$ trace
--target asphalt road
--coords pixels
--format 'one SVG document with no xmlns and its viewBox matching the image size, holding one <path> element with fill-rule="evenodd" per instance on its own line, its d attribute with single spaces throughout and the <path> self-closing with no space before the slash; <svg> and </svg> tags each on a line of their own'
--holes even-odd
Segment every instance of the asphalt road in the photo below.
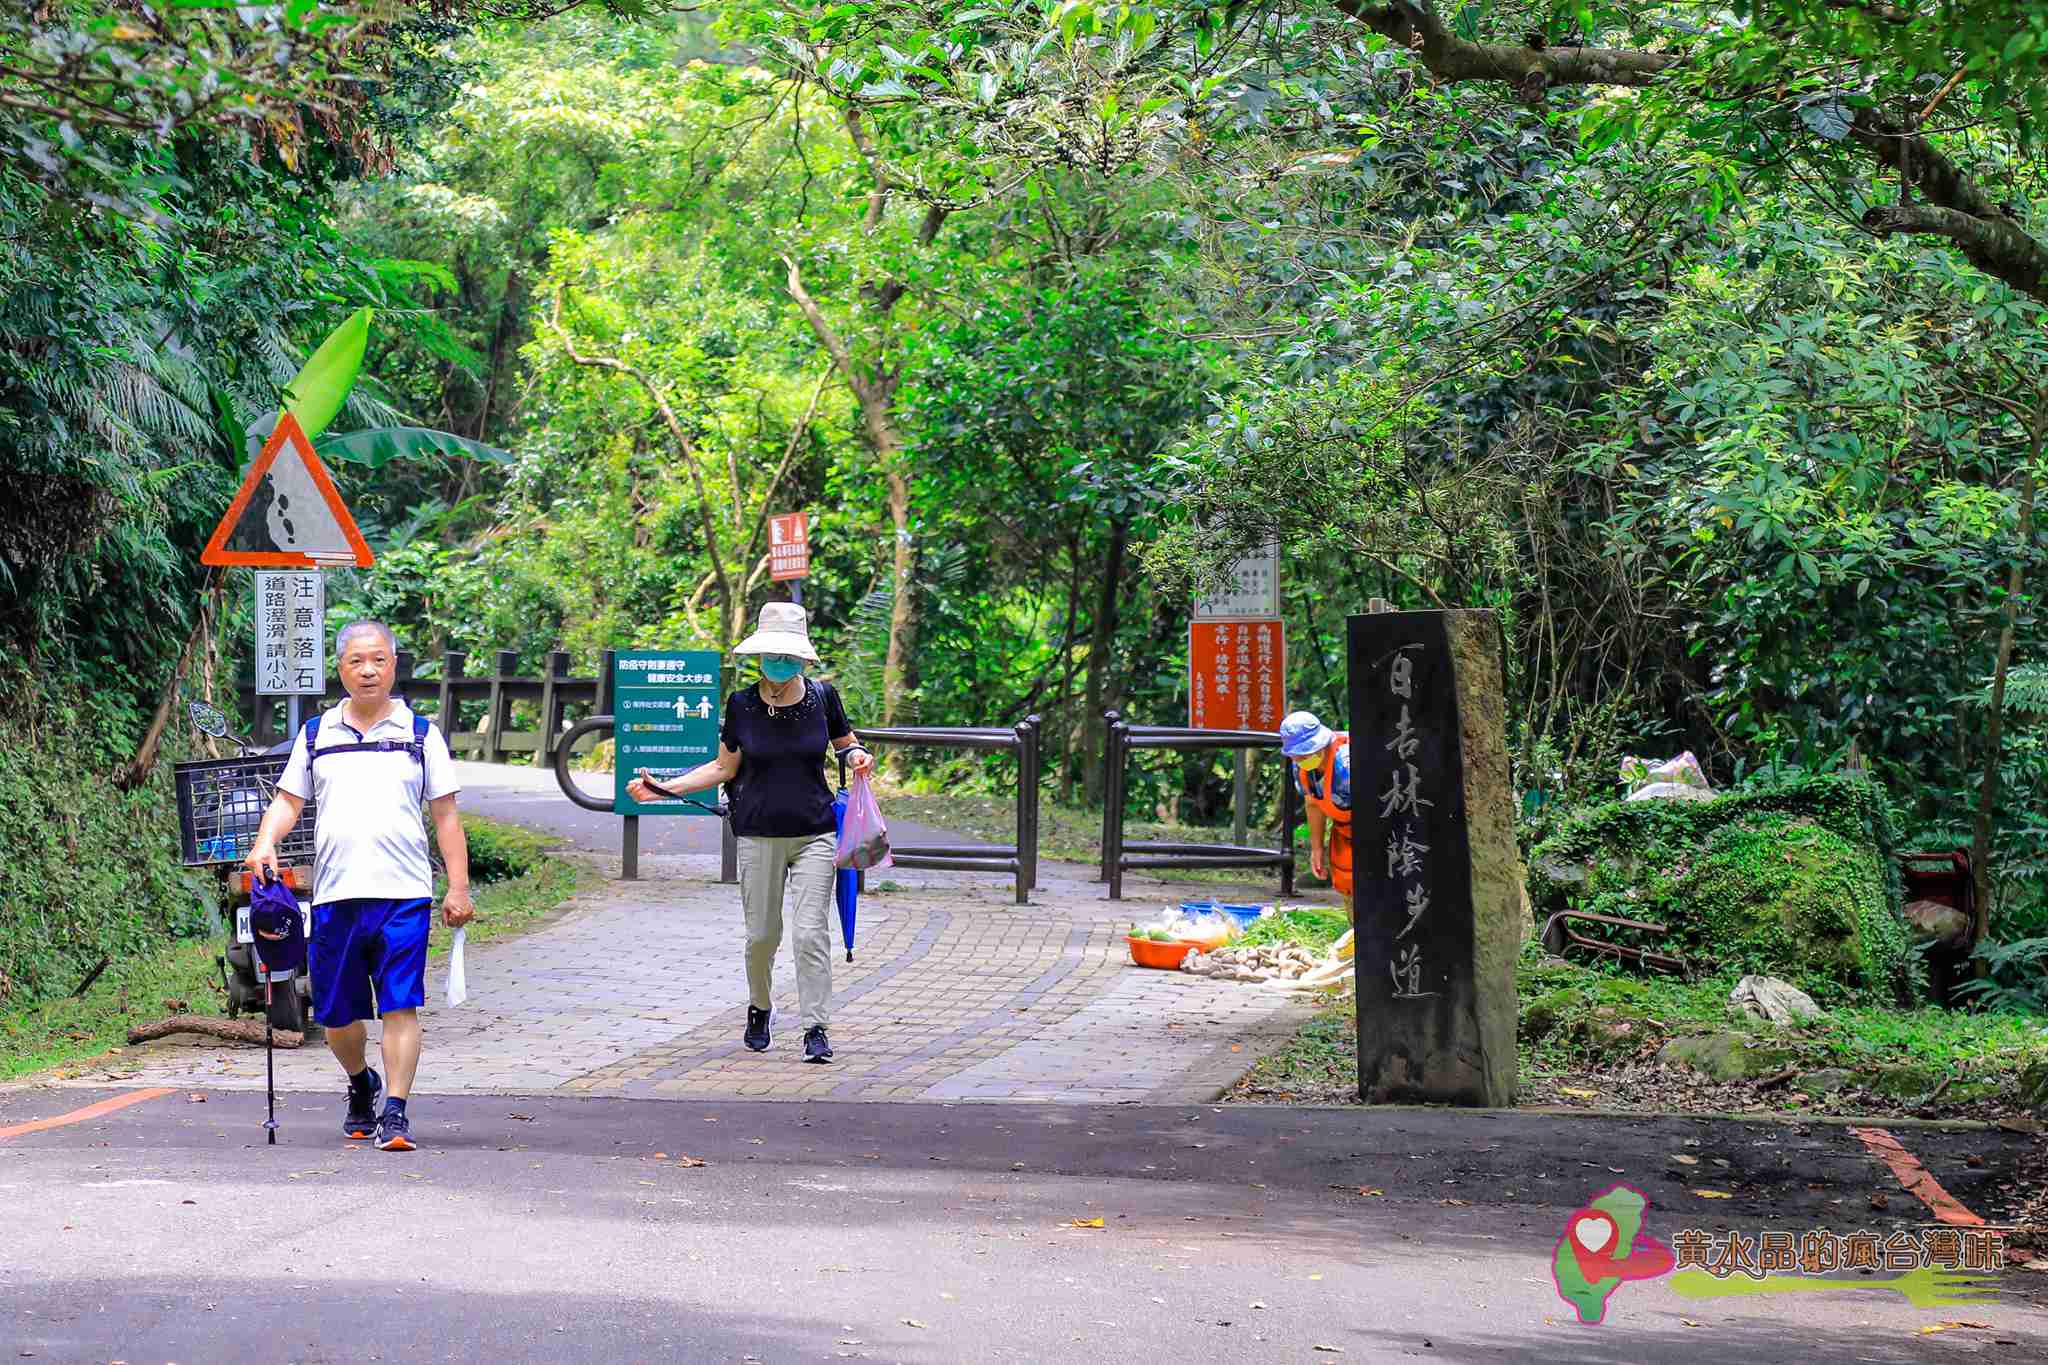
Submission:
<svg viewBox="0 0 2048 1365">
<path fill-rule="evenodd" d="M 339 1095 L 285 1097 L 278 1146 L 261 1145 L 262 1096 L 179 1091 L 64 1126 L 0 1137 L 0 1360 L 73 1361 L 1163 1361 L 1845 1361 L 2048 1360 L 2047 1275 L 2010 1272 L 2004 1301 L 1924 1310 L 1873 1287 L 1785 1297 L 1682 1301 L 1662 1282 L 1621 1285 L 1601 1326 L 1580 1326 L 1552 1289 L 1548 1262 L 1567 1213 L 1610 1183 L 1632 1182 L 1650 1198 L 1645 1231 L 1668 1244 L 1681 1227 L 1896 1229 L 1928 1216 L 1845 1127 L 1416 1110 L 692 1103 L 546 1098 L 423 1098 L 414 1114 L 419 1153 L 381 1154 L 338 1138 Z M 1993 1219 L 2025 1137 L 1895 1126 L 1893 1131 L 1961 1203 Z M 95 1092 L 20 1089 L 0 1094 L 0 1131 L 103 1099 Z"/>
</svg>

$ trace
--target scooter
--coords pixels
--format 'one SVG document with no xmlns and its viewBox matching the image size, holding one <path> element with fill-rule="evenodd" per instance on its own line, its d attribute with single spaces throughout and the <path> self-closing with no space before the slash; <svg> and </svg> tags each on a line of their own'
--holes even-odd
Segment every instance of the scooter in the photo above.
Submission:
<svg viewBox="0 0 2048 1365">
<path fill-rule="evenodd" d="M 305 1034 L 311 1018 L 310 982 L 303 972 L 266 970 L 257 955 L 250 916 L 252 874 L 243 865 L 289 755 L 292 739 L 263 749 L 230 730 L 225 715 L 212 705 L 193 701 L 187 711 L 196 730 L 235 745 L 237 757 L 175 765 L 186 864 L 213 866 L 219 889 L 217 903 L 224 926 L 230 926 L 225 950 L 216 957 L 230 1018 L 263 1013 L 273 1028 Z M 310 939 L 314 811 L 310 802 L 294 831 L 279 849 L 279 874 L 297 896 Z"/>
</svg>

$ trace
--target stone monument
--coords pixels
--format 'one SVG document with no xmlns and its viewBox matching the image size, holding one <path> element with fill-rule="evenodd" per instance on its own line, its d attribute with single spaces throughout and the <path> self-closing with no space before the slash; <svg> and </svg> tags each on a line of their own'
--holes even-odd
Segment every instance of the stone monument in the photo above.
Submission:
<svg viewBox="0 0 2048 1365">
<path fill-rule="evenodd" d="M 1355 896 L 1359 1092 L 1366 1103 L 1423 1102 L 1489 1106 L 1512 1105 L 1516 1084 L 1516 959 L 1525 928 L 1504 730 L 1502 634 L 1495 612 L 1461 611 L 1369 612 L 1350 617 L 1348 634 Z"/>
</svg>

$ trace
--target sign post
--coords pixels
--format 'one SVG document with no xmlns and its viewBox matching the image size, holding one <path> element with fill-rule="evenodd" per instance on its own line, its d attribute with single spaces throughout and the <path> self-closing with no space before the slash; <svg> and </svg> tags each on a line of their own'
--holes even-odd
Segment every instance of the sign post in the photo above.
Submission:
<svg viewBox="0 0 2048 1365">
<path fill-rule="evenodd" d="M 325 660 L 324 579 L 319 571 L 255 572 L 255 691 L 260 695 L 288 697 L 287 733 L 295 736 L 303 720 L 303 697 L 321 698 L 326 690 Z"/>
<path fill-rule="evenodd" d="M 772 580 L 791 582 L 791 599 L 796 605 L 802 606 L 801 580 L 808 576 L 808 515 L 805 511 L 773 516 L 770 523 L 770 571 Z"/>
<path fill-rule="evenodd" d="M 1279 600 L 1278 543 L 1272 542 L 1235 562 L 1225 589 L 1197 601 L 1190 633 L 1190 728 L 1277 730 L 1285 711 L 1285 647 Z M 1241 748 L 1233 752 L 1233 841 L 1241 847 L 1248 837 L 1249 753 Z"/>
<path fill-rule="evenodd" d="M 716 757 L 723 695 L 720 653 L 708 650 L 655 650 L 618 653 L 612 695 L 615 749 L 614 810 L 625 817 L 622 878 L 637 879 L 639 819 L 640 815 L 711 815 L 709 808 L 678 801 L 638 802 L 627 789 L 642 767 L 657 781 L 675 777 Z"/>
</svg>

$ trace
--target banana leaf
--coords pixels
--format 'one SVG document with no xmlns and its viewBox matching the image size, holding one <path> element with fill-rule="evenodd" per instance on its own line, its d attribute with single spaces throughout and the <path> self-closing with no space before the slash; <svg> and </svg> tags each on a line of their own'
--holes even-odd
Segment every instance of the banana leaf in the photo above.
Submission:
<svg viewBox="0 0 2048 1365">
<path fill-rule="evenodd" d="M 394 459 L 444 455 L 470 458 L 492 463 L 511 464 L 516 458 L 508 451 L 449 433 L 414 427 L 384 427 L 322 438 L 314 443 L 315 452 L 324 460 L 335 458 L 376 469 Z"/>
<path fill-rule="evenodd" d="M 361 369 L 366 349 L 372 309 L 363 306 L 330 334 L 287 386 L 285 409 L 295 417 L 308 440 L 314 440 L 325 430 L 343 404 Z"/>
</svg>

